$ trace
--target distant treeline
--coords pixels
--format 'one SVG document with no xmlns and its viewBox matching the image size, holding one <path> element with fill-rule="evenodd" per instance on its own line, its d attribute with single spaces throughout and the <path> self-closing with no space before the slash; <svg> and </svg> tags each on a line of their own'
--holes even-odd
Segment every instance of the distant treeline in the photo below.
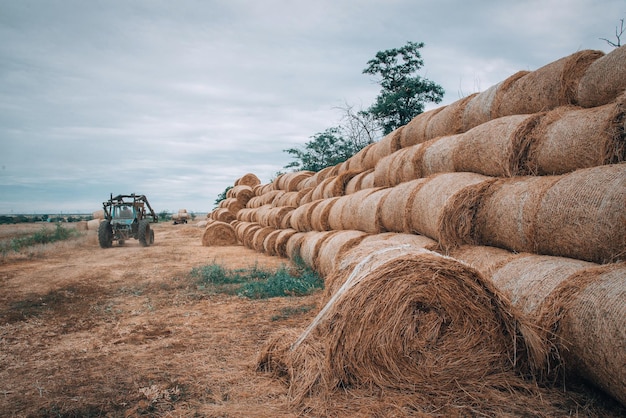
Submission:
<svg viewBox="0 0 626 418">
<path fill-rule="evenodd" d="M 0 215 L 0 224 L 34 223 L 35 222 L 75 222 L 94 219 L 92 215 L 82 215 L 78 214 L 68 215 L 58 215 L 60 214 L 50 215 L 45 214 L 39 215 L 29 215 L 19 214 L 17 215 Z"/>
</svg>

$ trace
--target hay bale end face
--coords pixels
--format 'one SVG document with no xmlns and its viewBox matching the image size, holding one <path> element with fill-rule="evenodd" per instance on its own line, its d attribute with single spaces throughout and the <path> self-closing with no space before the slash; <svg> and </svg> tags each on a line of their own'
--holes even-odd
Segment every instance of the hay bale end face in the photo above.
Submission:
<svg viewBox="0 0 626 418">
<path fill-rule="evenodd" d="M 219 221 L 215 221 L 208 224 L 202 236 L 202 246 L 224 246 L 237 245 L 238 242 L 235 230 L 231 224 Z"/>
<path fill-rule="evenodd" d="M 350 286 L 343 286 L 344 291 L 329 301 L 318 316 L 298 339 L 280 349 L 276 339 L 260 356 L 264 364 L 282 370 L 290 386 L 290 393 L 297 402 L 315 393 L 325 397 L 342 387 L 358 390 L 362 388 L 375 388 L 386 391 L 408 391 L 422 402 L 448 403 L 481 399 L 487 404 L 493 401 L 483 396 L 487 388 L 506 387 L 515 382 L 515 388 L 521 382 L 514 371 L 526 365 L 529 359 L 520 326 L 507 302 L 474 270 L 456 261 L 428 251 L 388 259 L 375 268 L 356 271 Z"/>
</svg>

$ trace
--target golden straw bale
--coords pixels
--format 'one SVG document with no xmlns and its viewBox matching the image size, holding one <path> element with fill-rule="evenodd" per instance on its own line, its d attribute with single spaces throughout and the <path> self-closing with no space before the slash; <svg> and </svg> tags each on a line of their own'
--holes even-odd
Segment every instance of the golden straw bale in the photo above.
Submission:
<svg viewBox="0 0 626 418">
<path fill-rule="evenodd" d="M 294 260 L 301 259 L 300 252 L 300 248 L 305 236 L 312 232 L 297 232 L 294 234 L 290 234 L 285 245 L 285 251 L 286 255 L 289 259 Z"/>
<path fill-rule="evenodd" d="M 104 210 L 102 209 L 95 211 L 92 214 L 92 218 L 95 219 L 104 219 Z"/>
<path fill-rule="evenodd" d="M 249 173 L 239 178 L 235 181 L 234 186 L 245 185 L 253 187 L 261 184 L 261 182 L 255 174 Z"/>
<path fill-rule="evenodd" d="M 256 218 L 257 208 L 245 208 L 238 211 L 236 216 L 237 220 L 248 222 L 257 222 L 257 216 Z"/>
<path fill-rule="evenodd" d="M 530 114 L 553 109 L 559 106 L 575 103 L 577 94 L 578 83 L 587 68 L 596 60 L 604 55 L 603 51 L 583 50 L 557 60 L 527 74 L 515 81 L 505 90 L 498 93 L 492 111 L 492 116 L 499 117 L 520 114 Z"/>
<path fill-rule="evenodd" d="M 294 229 L 290 228 L 284 228 L 279 230 L 279 232 L 276 237 L 275 242 L 275 246 L 274 251 L 275 255 L 282 257 L 288 257 L 287 251 L 286 249 L 287 243 L 290 237 L 298 232 Z"/>
<path fill-rule="evenodd" d="M 393 257 L 374 268 L 355 269 L 341 292 L 337 292 L 310 325 L 289 348 L 273 341 L 271 355 L 265 349 L 262 356 L 264 364 L 283 371 L 290 386 L 290 393 L 295 402 L 317 393 L 326 398 L 340 387 L 342 391 L 366 388 L 388 391 L 408 391 L 426 404 L 440 408 L 451 402 L 465 404 L 469 415 L 479 400 L 484 398 L 485 388 L 492 387 L 495 393 L 503 387 L 532 387 L 524 384 L 514 372 L 526 369 L 533 360 L 524 337 L 533 333 L 523 321 L 515 316 L 514 311 L 492 285 L 474 270 L 456 261 L 428 251 Z M 493 399 L 488 399 L 483 407 L 493 404 Z"/>
<path fill-rule="evenodd" d="M 354 224 L 344 224 L 344 229 L 352 229 L 359 230 L 370 233 L 379 233 L 384 231 L 381 220 L 381 204 L 392 188 L 383 188 L 372 193 L 363 199 L 359 207 L 358 213 L 353 218 L 347 218 L 357 222 Z"/>
<path fill-rule="evenodd" d="M 342 231 L 312 231 L 305 234 L 300 246 L 300 256 L 302 260 L 307 266 L 316 271 L 319 271 L 318 258 L 320 249 L 323 243 L 331 237 L 341 232 Z"/>
<path fill-rule="evenodd" d="M 290 222 L 293 228 L 301 232 L 306 232 L 312 230 L 311 220 L 313 209 L 323 201 L 321 200 L 315 200 L 315 201 L 301 205 L 297 208 L 292 211 L 291 215 Z"/>
<path fill-rule="evenodd" d="M 362 189 L 362 183 L 364 178 L 374 172 L 374 169 L 369 169 L 358 174 L 351 178 L 346 185 L 344 193 L 347 195 L 353 193 Z"/>
<path fill-rule="evenodd" d="M 470 100 L 465 107 L 462 118 L 463 122 L 463 132 L 467 131 L 473 128 L 493 119 L 492 114 L 492 106 L 497 94 L 504 85 L 505 89 L 511 82 L 529 73 L 529 71 L 521 71 L 514 74 L 504 81 L 499 82 L 473 97 Z"/>
<path fill-rule="evenodd" d="M 226 198 L 220 202 L 220 207 L 223 207 L 228 209 L 228 210 L 236 215 L 238 211 L 244 208 L 244 206 L 240 200 L 236 198 Z"/>
<path fill-rule="evenodd" d="M 558 180 L 557 176 L 538 177 L 530 176 L 530 177 L 499 178 L 486 192 L 483 196 L 477 211 L 475 224 L 476 237 L 475 241 L 482 245 L 499 247 L 512 251 L 537 253 L 537 247 L 534 237 L 534 231 L 536 224 L 535 216 L 543 194 Z"/>
<path fill-rule="evenodd" d="M 420 171 L 424 177 L 439 173 L 454 172 L 454 160 L 452 156 L 460 138 L 461 134 L 439 137 L 428 141 L 422 144 L 423 148 L 419 162 L 420 166 Z"/>
<path fill-rule="evenodd" d="M 626 161 L 626 93 L 616 101 L 610 104 L 587 109 L 575 107 L 559 107 L 545 115 L 538 126 L 533 132 L 527 165 L 530 172 L 537 175 L 547 175 L 562 174 L 579 169 Z"/>
<path fill-rule="evenodd" d="M 251 249 L 255 249 L 254 247 L 254 243 L 253 239 L 255 234 L 258 230 L 262 229 L 263 227 L 257 223 L 251 223 L 251 224 L 242 229 L 242 234 L 240 240 L 244 246 Z"/>
<path fill-rule="evenodd" d="M 212 211 L 211 215 L 211 219 L 222 222 L 229 223 L 232 221 L 237 219 L 236 214 L 232 212 L 226 208 L 219 208 Z"/>
<path fill-rule="evenodd" d="M 363 201 L 371 194 L 377 192 L 381 188 L 368 188 L 340 198 L 331 210 L 329 217 L 329 222 L 332 229 L 351 230 L 360 229 L 356 227 L 359 221 L 357 219 L 360 213 Z M 336 208 L 340 208 L 342 212 L 337 212 Z M 338 215 L 339 219 L 334 218 Z"/>
<path fill-rule="evenodd" d="M 87 224 L 87 229 L 97 231 L 102 220 L 101 218 L 95 218 L 93 219 L 88 221 Z"/>
<path fill-rule="evenodd" d="M 472 233 L 475 214 L 477 204 L 489 186 L 496 179 L 474 173 L 444 173 L 429 177 L 427 181 L 418 189 L 408 204 L 409 215 L 408 224 L 412 232 L 422 234 L 438 241 L 444 249 L 464 244 L 474 243 Z"/>
<path fill-rule="evenodd" d="M 254 232 L 251 241 L 252 245 L 251 248 L 258 252 L 264 252 L 264 241 L 269 234 L 276 230 L 275 228 L 268 226 L 262 227 Z"/>
<path fill-rule="evenodd" d="M 400 140 L 400 146 L 403 148 L 421 143 L 426 141 L 429 139 L 426 135 L 426 130 L 429 120 L 446 107 L 443 106 L 417 115 L 405 126 L 401 133 Z"/>
<path fill-rule="evenodd" d="M 312 201 L 319 200 L 324 198 L 324 191 L 328 184 L 329 184 L 335 180 L 336 176 L 331 176 L 321 181 L 317 183 L 317 185 L 313 190 L 311 195 L 311 199 Z"/>
<path fill-rule="evenodd" d="M 376 143 L 370 143 L 363 148 L 354 155 L 347 160 L 348 164 L 347 163 L 346 171 L 351 171 L 362 172 L 374 168 L 374 166 L 367 166 L 365 163 L 367 154 L 371 151 L 375 144 Z"/>
<path fill-rule="evenodd" d="M 612 101 L 626 90 L 626 45 L 613 50 L 604 56 L 597 59 L 587 68 L 584 74 L 580 79 L 577 88 L 577 104 L 584 107 L 592 107 L 604 105 Z"/>
<path fill-rule="evenodd" d="M 261 224 L 265 226 L 270 226 L 275 228 L 280 229 L 283 222 L 283 218 L 288 214 L 296 208 L 293 207 L 280 206 L 282 207 L 270 207 L 266 214 L 262 219 Z"/>
<path fill-rule="evenodd" d="M 491 279 L 496 286 L 507 295 L 513 304 L 524 313 L 531 315 L 535 315 L 547 296 L 562 282 L 578 271 L 592 267 L 598 264 L 570 258 L 530 254 L 524 254 L 513 258 L 502 264 L 492 272 Z"/>
<path fill-rule="evenodd" d="M 537 244 L 537 253 L 575 258 L 598 263 L 612 262 L 623 259 L 626 253 L 626 188 L 626 163 L 622 163 L 578 170 L 562 176 L 542 197 L 540 205 L 536 213 L 535 239 Z"/>
<path fill-rule="evenodd" d="M 276 241 L 282 230 L 278 229 L 275 229 L 265 236 L 262 244 L 263 246 L 263 252 L 270 256 L 274 256 L 278 255 L 276 251 Z"/>
<path fill-rule="evenodd" d="M 227 223 L 219 221 L 214 221 L 207 225 L 202 236 L 202 246 L 226 246 L 237 245 L 238 242 L 234 227 Z"/>
<path fill-rule="evenodd" d="M 340 197 L 334 197 L 321 200 L 312 210 L 310 218 L 310 224 L 312 230 L 321 231 L 331 230 L 329 219 L 329 214 L 333 205 L 335 204 Z"/>
<path fill-rule="evenodd" d="M 277 182 L 276 188 L 281 189 L 286 191 L 290 191 L 294 192 L 300 190 L 300 184 L 315 173 L 311 171 L 299 171 L 295 172 L 287 173 L 280 177 L 280 181 L 276 180 Z"/>
<path fill-rule="evenodd" d="M 410 233 L 410 227 L 408 223 L 410 216 L 410 212 L 409 203 L 417 192 L 428 179 L 418 179 L 399 184 L 391 188 L 389 192 L 384 197 L 380 205 L 380 222 L 383 230 L 388 231 Z"/>
<path fill-rule="evenodd" d="M 245 185 L 238 186 L 234 186 L 233 188 L 229 189 L 227 193 L 227 197 L 235 198 L 245 207 L 250 199 L 254 197 L 255 195 L 253 190 L 251 186 Z"/>
<path fill-rule="evenodd" d="M 390 133 L 386 135 L 378 142 L 377 146 L 372 148 L 366 156 L 368 160 L 372 161 L 376 164 L 381 159 L 386 156 L 391 154 L 401 148 L 400 141 L 401 133 L 405 126 L 401 126 Z"/>
<path fill-rule="evenodd" d="M 322 198 L 328 198 L 340 196 L 344 196 L 347 183 L 355 176 L 360 173 L 355 171 L 346 171 L 334 177 L 327 179 L 329 183 L 323 183 Z"/>
<path fill-rule="evenodd" d="M 323 242 L 318 252 L 317 265 L 318 271 L 322 276 L 326 276 L 331 273 L 342 259 L 345 253 L 358 244 L 368 235 L 366 232 L 353 230 L 347 230 L 345 231 L 339 231 Z"/>
<path fill-rule="evenodd" d="M 398 154 L 403 150 L 398 150 L 400 151 L 395 152 L 380 159 L 376 164 L 374 171 L 374 187 L 389 187 L 395 185 L 395 174 L 398 167 Z"/>
<path fill-rule="evenodd" d="M 552 332 L 548 335 L 557 336 L 554 340 L 559 356 L 555 358 L 558 363 L 554 367 L 569 378 L 581 378 L 593 384 L 626 406 L 626 327 L 626 263 L 622 262 L 593 267 L 579 271 L 564 280 L 547 296 L 538 316 L 539 326 Z"/>
<path fill-rule="evenodd" d="M 450 158 L 453 162 L 454 171 L 460 172 L 467 171 L 497 177 L 507 177 L 525 174 L 525 169 L 529 145 L 531 141 L 531 134 L 539 122 L 542 113 L 530 115 L 514 115 L 498 118 L 482 124 L 462 134 L 453 150 Z"/>
<path fill-rule="evenodd" d="M 487 278 L 491 278 L 493 272 L 503 265 L 518 257 L 529 253 L 515 253 L 505 249 L 490 246 L 474 245 L 462 245 L 443 253 L 443 254 L 465 263 L 478 270 L 481 274 Z"/>
<path fill-rule="evenodd" d="M 453 135 L 463 132 L 463 117 L 464 111 L 467 105 L 478 93 L 474 93 L 456 101 L 446 106 L 439 112 L 432 116 L 428 121 L 425 134 L 427 139 L 435 138 L 446 135 Z"/>
<path fill-rule="evenodd" d="M 374 188 L 374 172 L 373 170 L 369 172 L 362 178 L 361 183 L 360 185 L 361 189 L 362 190 L 372 188 Z"/>
<path fill-rule="evenodd" d="M 421 143 L 397 151 L 398 156 L 396 160 L 397 165 L 395 170 L 395 175 L 390 174 L 391 185 L 396 185 L 405 182 L 425 177 L 421 170 L 421 162 L 425 148 L 425 143 Z"/>
</svg>

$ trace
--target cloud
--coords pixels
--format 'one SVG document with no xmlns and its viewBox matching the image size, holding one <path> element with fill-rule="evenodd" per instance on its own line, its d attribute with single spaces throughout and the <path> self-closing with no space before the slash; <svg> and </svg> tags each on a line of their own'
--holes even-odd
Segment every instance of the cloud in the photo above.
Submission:
<svg viewBox="0 0 626 418">
<path fill-rule="evenodd" d="M 266 183 L 292 159 L 282 150 L 303 145 L 315 134 L 339 123 L 345 103 L 366 107 L 374 101 L 379 89 L 372 78 L 360 72 L 377 51 L 402 46 L 408 41 L 425 41 L 423 76 L 441 84 L 447 92 L 442 105 L 493 85 L 521 69 L 532 70 L 581 49 L 607 49 L 600 37 L 611 37 L 615 26 L 626 12 L 622 1 L 554 0 L 461 2 L 449 0 L 435 2 L 355 0 L 305 2 L 281 0 L 185 0 L 178 2 L 151 0 L 88 2 L 73 0 L 3 2 L 0 26 L 0 166 L 0 213 L 62 210 L 92 212 L 111 193 L 146 193 L 156 209 L 210 211 L 217 195 L 246 173 L 254 173 Z"/>
</svg>

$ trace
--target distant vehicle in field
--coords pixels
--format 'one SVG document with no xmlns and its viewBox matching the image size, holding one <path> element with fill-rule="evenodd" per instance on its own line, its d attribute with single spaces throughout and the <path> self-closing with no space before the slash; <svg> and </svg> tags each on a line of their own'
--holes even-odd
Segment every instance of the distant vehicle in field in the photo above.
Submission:
<svg viewBox="0 0 626 418">
<path fill-rule="evenodd" d="M 186 209 L 179 209 L 178 213 L 172 215 L 173 225 L 180 224 L 187 224 L 187 223 L 189 219 L 189 214 L 188 214 Z"/>
<path fill-rule="evenodd" d="M 98 239 L 100 247 L 105 248 L 109 248 L 113 246 L 113 241 L 117 241 L 119 245 L 123 245 L 125 241 L 131 238 L 137 239 L 142 246 L 148 246 L 154 243 L 154 232 L 149 224 L 158 222 L 158 217 L 150 205 L 145 195 L 138 195 L 133 193 L 129 195 L 118 195 L 113 197 L 112 193 L 108 201 L 103 202 L 104 219 L 100 224 L 98 230 Z"/>
</svg>

